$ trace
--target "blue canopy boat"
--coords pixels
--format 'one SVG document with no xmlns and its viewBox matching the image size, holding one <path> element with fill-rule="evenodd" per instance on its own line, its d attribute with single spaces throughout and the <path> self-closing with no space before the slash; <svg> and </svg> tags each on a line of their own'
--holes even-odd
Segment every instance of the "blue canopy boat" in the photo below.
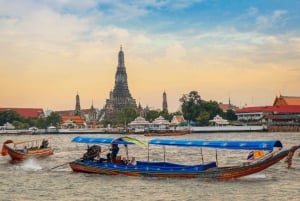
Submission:
<svg viewBox="0 0 300 201">
<path fill-rule="evenodd" d="M 147 142 L 144 142 L 134 138 L 129 137 L 113 138 L 97 138 L 77 136 L 71 142 L 79 143 L 94 144 L 93 146 L 88 148 L 88 150 L 81 159 L 78 159 L 69 163 L 73 171 L 78 172 L 118 175 L 139 176 L 164 177 L 200 178 L 224 180 L 227 179 L 232 179 L 253 174 L 261 171 L 271 166 L 286 157 L 291 164 L 291 159 L 294 153 L 300 146 L 300 145 L 294 146 L 290 149 L 282 150 L 282 143 L 277 140 L 263 140 L 241 141 L 227 141 L 193 140 L 157 139 L 153 139 Z M 195 164 L 191 165 L 172 163 L 164 161 L 158 162 L 149 161 L 149 145 L 188 147 L 223 149 L 246 150 L 260 150 L 269 151 L 269 153 L 257 159 L 234 166 L 218 167 L 217 156 L 215 161 L 207 163 Z M 117 144 L 121 144 L 125 145 L 127 159 L 114 158 L 116 159 L 109 161 L 103 158 L 97 158 L 102 149 L 97 144 L 109 144 L 113 145 Z M 134 163 L 128 160 L 128 146 L 133 144 L 137 144 L 148 148 L 148 161 L 137 161 Z M 279 148 L 275 152 L 273 148 Z"/>
</svg>

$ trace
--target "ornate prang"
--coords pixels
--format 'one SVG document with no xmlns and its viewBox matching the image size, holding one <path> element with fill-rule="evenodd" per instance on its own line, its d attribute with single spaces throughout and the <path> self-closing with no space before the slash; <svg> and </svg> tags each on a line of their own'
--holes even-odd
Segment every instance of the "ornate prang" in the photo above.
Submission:
<svg viewBox="0 0 300 201">
<path fill-rule="evenodd" d="M 106 100 L 106 103 L 104 108 L 105 110 L 105 116 L 109 118 L 113 117 L 116 112 L 118 112 L 122 111 L 125 107 L 130 106 L 136 109 L 137 109 L 136 100 L 132 98 L 128 88 L 127 76 L 124 58 L 124 53 L 122 49 L 122 46 L 120 46 L 120 50 L 118 56 L 118 63 L 117 70 L 115 76 L 115 84 L 114 88 L 112 92 L 110 92 L 110 98 Z"/>
</svg>

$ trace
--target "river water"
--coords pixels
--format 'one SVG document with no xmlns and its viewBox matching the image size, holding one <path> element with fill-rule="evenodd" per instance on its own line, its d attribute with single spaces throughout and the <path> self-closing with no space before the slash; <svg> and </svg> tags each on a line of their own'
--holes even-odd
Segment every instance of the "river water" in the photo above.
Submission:
<svg viewBox="0 0 300 201">
<path fill-rule="evenodd" d="M 235 180 L 223 181 L 192 179 L 181 179 L 159 178 L 115 176 L 79 173 L 73 172 L 66 163 L 82 156 L 86 149 L 86 145 L 73 143 L 70 140 L 77 135 L 46 135 L 51 138 L 50 144 L 55 150 L 55 154 L 45 159 L 31 159 L 17 163 L 12 163 L 9 156 L 0 156 L 0 201 L 27 200 L 57 200 L 61 201 L 68 200 L 76 201 L 83 200 L 138 200 L 149 201 L 180 200 L 184 201 L 203 200 L 237 200 L 241 201 L 250 200 L 270 200 L 274 201 L 291 200 L 300 200 L 300 164 L 299 149 L 295 154 L 293 161 L 293 169 L 288 169 L 283 161 L 257 174 Z M 241 140 L 248 139 L 279 139 L 287 149 L 293 145 L 300 144 L 300 133 L 214 133 L 212 134 L 192 134 L 175 137 L 182 139 L 218 139 L 222 140 L 231 139 Z M 199 149 L 171 147 L 167 147 L 165 156 L 162 147 L 151 145 L 150 150 L 150 160 L 163 160 L 164 156 L 168 161 L 192 164 L 201 163 L 201 158 Z M 245 160 L 248 152 L 242 151 L 219 151 L 217 153 L 219 166 L 228 165 Z M 129 156 L 135 156 L 137 160 L 147 160 L 149 150 L 136 146 L 129 146 Z M 44 136 L 27 136 L 0 136 L 0 144 L 9 139 L 16 140 L 35 138 Z M 202 151 L 205 163 L 214 160 L 216 155 L 215 150 L 210 149 Z M 89 136 L 119 137 L 119 135 L 98 134 Z M 149 138 L 142 136 L 133 136 L 143 140 L 149 140 Z M 126 155 L 121 146 L 119 154 Z M 102 146 L 102 151 L 107 147 Z"/>
</svg>

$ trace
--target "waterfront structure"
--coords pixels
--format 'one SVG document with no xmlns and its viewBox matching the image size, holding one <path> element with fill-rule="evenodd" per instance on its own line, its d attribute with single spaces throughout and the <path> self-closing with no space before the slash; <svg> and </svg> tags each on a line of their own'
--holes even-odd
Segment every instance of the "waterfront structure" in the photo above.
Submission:
<svg viewBox="0 0 300 201">
<path fill-rule="evenodd" d="M 86 126 L 86 122 L 84 117 L 73 115 L 69 115 L 71 116 L 61 116 L 61 128 L 85 128 Z"/>
<path fill-rule="evenodd" d="M 163 97 L 163 101 L 162 108 L 163 112 L 168 113 L 168 109 L 167 98 L 166 92 L 164 90 Z"/>
<path fill-rule="evenodd" d="M 236 113 L 238 120 L 249 123 L 262 124 L 266 124 L 269 131 L 300 131 L 300 97 L 283 96 L 281 95 L 278 97 L 276 97 L 272 106 L 265 106 L 247 107 L 237 110 Z"/>
<path fill-rule="evenodd" d="M 118 55 L 118 63 L 117 70 L 115 76 L 115 85 L 113 91 L 110 92 L 109 99 L 106 100 L 106 103 L 104 107 L 105 117 L 108 118 L 113 118 L 117 112 L 121 112 L 125 108 L 129 106 L 135 108 L 133 109 L 137 109 L 136 99 L 132 98 L 132 97 L 128 87 L 127 75 L 126 70 L 124 57 L 124 53 L 121 45 Z"/>
<path fill-rule="evenodd" d="M 0 108 L 0 112 L 9 111 L 9 110 L 14 111 L 20 115 L 21 116 L 25 118 L 32 117 L 36 117 L 38 118 L 45 117 L 45 114 L 43 109 L 41 108 Z"/>
<path fill-rule="evenodd" d="M 147 129 L 148 129 L 151 123 L 141 116 L 136 117 L 133 121 L 128 124 L 130 130 L 131 130 L 135 133 L 144 133 L 146 128 Z"/>
<path fill-rule="evenodd" d="M 186 124 L 187 126 L 187 123 L 183 116 L 184 115 L 174 115 L 172 118 L 170 125 L 173 126 L 177 126 L 184 125 Z"/>
<path fill-rule="evenodd" d="M 228 120 L 222 118 L 221 116 L 217 115 L 211 120 L 208 121 L 214 126 L 228 126 L 229 124 Z"/>
</svg>

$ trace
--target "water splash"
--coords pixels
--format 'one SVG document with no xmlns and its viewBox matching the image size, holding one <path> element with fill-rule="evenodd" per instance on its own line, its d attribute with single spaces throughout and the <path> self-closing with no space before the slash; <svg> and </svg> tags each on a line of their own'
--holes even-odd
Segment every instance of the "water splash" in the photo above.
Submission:
<svg viewBox="0 0 300 201">
<path fill-rule="evenodd" d="M 38 163 L 36 159 L 27 159 L 29 160 L 25 160 L 20 166 L 20 168 L 26 171 L 37 171 L 42 169 L 42 168 L 39 163 Z"/>
</svg>

